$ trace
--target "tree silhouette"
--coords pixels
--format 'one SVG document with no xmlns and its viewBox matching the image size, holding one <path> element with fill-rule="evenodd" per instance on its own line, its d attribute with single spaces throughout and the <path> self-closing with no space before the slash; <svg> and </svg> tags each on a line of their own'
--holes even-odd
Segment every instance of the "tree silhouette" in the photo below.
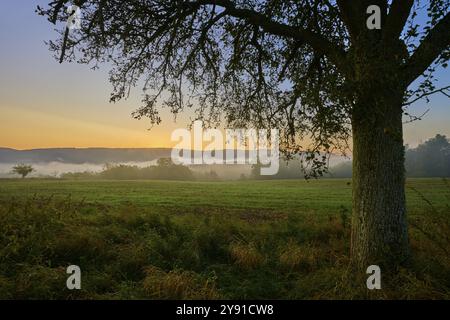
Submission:
<svg viewBox="0 0 450 320">
<path fill-rule="evenodd" d="M 189 107 L 195 108 L 196 115 L 212 127 L 224 120 L 231 126 L 242 127 L 250 126 L 281 129 L 281 148 L 286 154 L 300 153 L 304 162 L 320 174 L 326 161 L 322 154 L 334 150 L 348 151 L 347 141 L 352 137 L 353 165 L 353 208 L 351 253 L 353 263 L 363 270 L 373 263 L 394 268 L 408 259 L 409 253 L 404 190 L 404 157 L 402 118 L 405 106 L 417 98 L 425 98 L 433 92 L 447 93 L 445 88 L 438 90 L 434 87 L 433 72 L 437 66 L 445 66 L 449 58 L 450 28 L 449 0 L 414 1 L 410 0 L 197 0 L 85 0 L 76 2 L 84 13 L 80 30 L 61 30 L 61 40 L 48 44 L 61 60 L 96 64 L 106 62 L 113 65 L 110 77 L 113 88 L 111 102 L 127 97 L 132 87 L 143 82 L 145 94 L 142 106 L 133 114 L 137 118 L 148 117 L 153 125 L 160 123 L 159 107 L 167 107 L 175 114 Z M 67 20 L 66 0 L 52 1 L 46 8 L 38 8 L 38 12 L 54 23 Z M 368 8 L 373 5 L 379 6 L 380 29 L 368 28 L 368 19 L 376 19 Z M 426 15 L 429 20 L 419 25 L 417 15 Z M 421 85 L 411 87 L 412 82 L 419 78 Z"/>
<path fill-rule="evenodd" d="M 35 171 L 34 169 L 31 165 L 19 164 L 15 166 L 14 166 L 11 172 L 21 175 L 23 179 L 24 178 L 29 174 L 34 171 Z"/>
</svg>

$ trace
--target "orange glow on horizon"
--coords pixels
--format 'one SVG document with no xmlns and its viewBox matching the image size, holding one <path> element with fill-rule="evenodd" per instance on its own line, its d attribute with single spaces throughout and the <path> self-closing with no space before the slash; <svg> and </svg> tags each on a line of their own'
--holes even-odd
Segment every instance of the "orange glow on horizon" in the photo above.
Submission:
<svg viewBox="0 0 450 320">
<path fill-rule="evenodd" d="M 136 122 L 135 128 L 129 127 L 119 127 L 107 124 L 93 122 L 89 122 L 48 114 L 16 108 L 6 108 L 2 107 L 0 123 L 1 124 L 0 147 L 10 148 L 22 150 L 26 149 L 49 148 L 87 148 L 91 147 L 118 148 L 169 148 L 176 144 L 170 141 L 170 136 L 172 128 L 163 125 L 154 127 L 150 130 L 146 130 L 146 123 L 136 120 L 130 120 Z"/>
</svg>

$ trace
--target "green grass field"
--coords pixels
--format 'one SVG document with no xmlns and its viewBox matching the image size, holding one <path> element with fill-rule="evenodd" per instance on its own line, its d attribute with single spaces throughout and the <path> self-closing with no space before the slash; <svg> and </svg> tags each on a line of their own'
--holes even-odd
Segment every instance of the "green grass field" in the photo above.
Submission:
<svg viewBox="0 0 450 320">
<path fill-rule="evenodd" d="M 131 204 L 141 207 L 151 208 L 158 211 L 174 210 L 180 213 L 185 210 L 192 211 L 219 211 L 249 210 L 288 213 L 336 213 L 342 206 L 351 209 L 351 187 L 349 179 L 331 179 L 327 180 L 293 180 L 218 182 L 145 181 L 95 181 L 43 180 L 0 180 L 0 200 L 7 200 L 13 198 L 27 198 L 35 196 L 62 198 L 70 197 L 76 201 L 83 200 L 90 203 L 97 203 L 115 207 L 126 204 Z M 448 202 L 450 194 L 447 182 L 441 179 L 410 179 L 407 183 L 407 205 L 410 213 L 420 212 L 427 205 L 420 194 L 437 206 L 445 206 Z"/>
<path fill-rule="evenodd" d="M 394 274 L 383 275 L 383 289 L 375 292 L 367 290 L 365 275 L 356 275 L 349 268 L 351 193 L 350 180 L 294 180 L 217 182 L 137 181 L 82 181 L 25 179 L 21 180 L 0 180 L 0 298 L 101 299 L 131 299 L 173 298 L 192 299 L 227 298 L 246 299 L 267 298 L 282 299 L 373 298 L 450 298 L 449 216 L 450 188 L 447 181 L 440 179 L 412 179 L 407 181 L 407 201 L 413 258 L 410 266 Z M 65 285 L 67 275 L 64 269 L 71 264 L 79 265 L 82 270 L 82 291 L 69 291 Z"/>
</svg>

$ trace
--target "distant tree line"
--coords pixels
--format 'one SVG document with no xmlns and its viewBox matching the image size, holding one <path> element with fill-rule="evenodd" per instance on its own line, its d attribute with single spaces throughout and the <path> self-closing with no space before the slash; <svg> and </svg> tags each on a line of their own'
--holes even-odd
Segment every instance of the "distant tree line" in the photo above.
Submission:
<svg viewBox="0 0 450 320">
<path fill-rule="evenodd" d="M 406 172 L 408 176 L 423 177 L 450 177 L 450 144 L 446 136 L 438 134 L 433 138 L 413 149 L 407 148 L 406 153 Z"/>
<path fill-rule="evenodd" d="M 199 172 L 192 171 L 190 167 L 174 164 L 170 158 L 160 158 L 154 166 L 142 167 L 120 164 L 106 164 L 102 172 L 74 172 L 61 174 L 61 178 L 66 179 L 100 179 L 123 180 L 152 179 L 169 180 L 221 180 L 220 176 L 213 170 L 207 170 Z M 409 177 L 450 177 L 450 143 L 446 136 L 439 134 L 414 148 L 406 147 L 405 153 L 406 175 Z M 251 172 L 248 176 L 243 173 L 241 175 L 241 180 L 270 179 L 300 179 L 304 177 L 304 173 L 301 169 L 300 162 L 295 160 L 288 162 L 280 160 L 279 172 L 275 175 L 271 176 L 261 176 L 260 171 L 261 165 L 257 164 L 252 166 Z M 352 161 L 347 161 L 330 168 L 328 172 L 324 174 L 324 177 L 331 178 L 348 178 L 352 176 Z M 14 167 L 12 172 L 21 175 L 24 179 L 30 172 L 36 171 L 29 165 L 20 164 Z M 226 174 L 224 179 L 230 179 Z"/>
<path fill-rule="evenodd" d="M 305 174 L 301 167 L 300 163 L 297 159 L 288 162 L 285 160 L 280 159 L 279 169 L 277 174 L 273 175 L 260 175 L 262 165 L 258 163 L 252 166 L 252 168 L 249 179 L 256 180 L 262 179 L 260 180 L 284 179 L 299 179 L 304 178 Z"/>
<path fill-rule="evenodd" d="M 120 164 L 106 164 L 103 171 L 97 173 L 93 172 L 86 172 L 66 173 L 61 175 L 61 178 L 66 179 L 90 179 L 95 178 L 100 179 L 123 180 L 151 179 L 174 180 L 190 180 L 194 179 L 193 172 L 186 166 L 174 164 L 170 158 L 160 158 L 154 166 L 142 167 Z"/>
<path fill-rule="evenodd" d="M 445 135 L 436 134 L 436 136 L 419 145 L 415 148 L 405 147 L 405 163 L 406 175 L 409 177 L 450 177 L 450 145 L 449 141 Z M 352 163 L 349 161 L 340 164 L 330 169 L 330 176 L 337 178 L 351 177 L 352 173 Z"/>
<path fill-rule="evenodd" d="M 170 158 L 161 158 L 157 160 L 156 165 L 145 167 L 121 164 L 105 164 L 103 171 L 99 172 L 75 172 L 65 173 L 61 175 L 61 179 L 96 179 L 119 180 L 149 180 L 153 179 L 160 180 L 219 180 L 218 174 L 213 170 L 202 172 L 195 172 L 188 167 L 187 166 L 174 164 Z"/>
</svg>

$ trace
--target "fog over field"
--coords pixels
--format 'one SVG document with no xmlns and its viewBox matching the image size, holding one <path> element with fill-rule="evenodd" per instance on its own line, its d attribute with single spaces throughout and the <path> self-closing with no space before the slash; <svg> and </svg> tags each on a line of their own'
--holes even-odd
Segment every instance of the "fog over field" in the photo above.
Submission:
<svg viewBox="0 0 450 320">
<path fill-rule="evenodd" d="M 28 176 L 31 177 L 37 177 L 44 176 L 59 177 L 61 174 L 71 172 L 101 172 L 104 168 L 105 164 L 85 163 L 81 164 L 71 163 L 67 163 L 52 161 L 53 162 L 41 163 L 32 163 L 32 167 L 36 170 Z M 13 178 L 18 176 L 11 173 L 12 168 L 17 164 L 15 163 L 0 163 L 0 178 Z M 146 167 L 156 164 L 156 160 L 152 161 L 142 162 L 133 162 L 121 163 L 130 166 Z"/>
<path fill-rule="evenodd" d="M 0 178 L 13 178 L 18 176 L 11 173 L 12 168 L 17 164 L 23 163 L 32 165 L 35 170 L 29 177 L 60 177 L 63 173 L 92 172 L 96 173 L 103 171 L 106 164 L 119 165 L 136 166 L 140 168 L 156 165 L 157 160 L 161 158 L 168 158 L 171 154 L 171 149 L 167 148 L 152 149 L 112 148 L 58 148 L 23 150 L 17 150 L 4 148 L 0 148 Z M 220 179 L 232 180 L 238 179 L 243 175 L 249 176 L 253 165 L 247 164 L 216 164 L 214 165 L 190 165 L 189 168 L 195 173 L 203 174 L 214 171 Z M 333 154 L 330 158 L 330 167 L 350 159 Z M 300 170 L 299 161 L 293 159 L 288 166 Z M 279 160 L 280 168 L 286 167 L 286 161 L 281 159 Z M 223 150 L 224 158 L 227 150 Z"/>
</svg>

